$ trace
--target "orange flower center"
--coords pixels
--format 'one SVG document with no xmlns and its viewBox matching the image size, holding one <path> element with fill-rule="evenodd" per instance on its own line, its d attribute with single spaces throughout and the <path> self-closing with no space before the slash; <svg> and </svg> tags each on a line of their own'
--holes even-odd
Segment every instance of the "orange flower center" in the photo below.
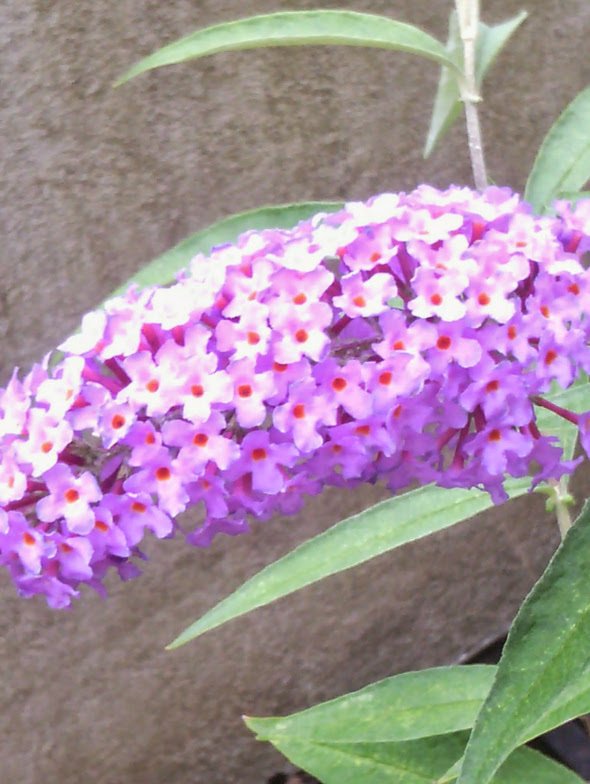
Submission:
<svg viewBox="0 0 590 784">
<path fill-rule="evenodd" d="M 124 426 L 125 422 L 125 417 L 120 414 L 115 414 L 111 420 L 111 425 L 114 430 L 120 429 Z"/>
</svg>

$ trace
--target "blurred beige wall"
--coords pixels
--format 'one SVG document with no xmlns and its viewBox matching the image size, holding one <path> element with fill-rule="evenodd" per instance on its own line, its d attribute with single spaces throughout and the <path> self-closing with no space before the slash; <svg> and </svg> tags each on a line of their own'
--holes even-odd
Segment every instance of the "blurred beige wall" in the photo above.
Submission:
<svg viewBox="0 0 590 784">
<path fill-rule="evenodd" d="M 295 49 L 228 54 L 146 75 L 115 91 L 109 84 L 137 58 L 197 27 L 263 11 L 336 7 L 384 13 L 417 24 L 444 39 L 450 2 L 439 0 L 323 0 L 118 0 L 21 0 L 0 5 L 0 93 L 1 173 L 0 380 L 5 380 L 14 364 L 27 365 L 71 331 L 83 314 L 147 261 L 193 231 L 225 215 L 265 203 L 328 198 L 362 198 L 382 190 L 409 189 L 425 179 L 439 186 L 470 181 L 463 129 L 458 127 L 428 163 L 420 157 L 437 76 L 435 65 L 409 56 L 362 49 Z M 283 766 L 280 757 L 248 735 L 239 715 L 279 713 L 304 707 L 400 670 L 452 661 L 502 631 L 555 545 L 555 533 L 538 499 L 498 509 L 484 521 L 466 523 L 246 617 L 172 654 L 161 648 L 187 624 L 273 558 L 378 496 L 368 490 L 361 498 L 332 493 L 310 504 L 300 518 L 263 524 L 242 540 L 218 539 L 209 552 L 192 551 L 179 541 L 152 545 L 144 577 L 125 586 L 114 581 L 108 602 L 87 594 L 70 613 L 49 612 L 40 601 L 19 601 L 5 576 L 0 577 L 0 757 L 3 781 L 21 784 L 183 784 L 260 783 Z M 530 19 L 496 66 L 484 94 L 483 121 L 490 172 L 495 182 L 522 188 L 542 136 L 565 104 L 590 81 L 590 60 L 584 55 L 590 23 L 590 5 L 583 0 L 529 0 Z M 521 2 L 483 0 L 484 19 L 492 23 L 521 10 Z"/>
</svg>

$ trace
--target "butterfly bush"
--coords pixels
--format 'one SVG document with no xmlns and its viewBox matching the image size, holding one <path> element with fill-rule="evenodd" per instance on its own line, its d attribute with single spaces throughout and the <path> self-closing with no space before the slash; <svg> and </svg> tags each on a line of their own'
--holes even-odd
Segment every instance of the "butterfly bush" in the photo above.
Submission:
<svg viewBox="0 0 590 784">
<path fill-rule="evenodd" d="M 423 185 L 410 194 L 384 194 L 329 215 L 320 215 L 291 229 L 244 233 L 235 244 L 214 248 L 209 257 L 198 255 L 170 288 L 131 289 L 84 318 L 80 332 L 62 343 L 60 360 L 52 365 L 50 355 L 21 379 L 16 371 L 0 395 L 0 558 L 22 595 L 44 594 L 52 607 L 67 607 L 84 582 L 103 592 L 103 578 L 111 566 L 125 579 L 139 572 L 133 561 L 147 532 L 169 538 L 181 527 L 176 518 L 188 508 L 200 508 L 199 523 L 185 535 L 193 545 L 207 546 L 217 533 L 238 534 L 247 530 L 249 520 L 296 512 L 305 498 L 326 486 L 347 487 L 380 481 L 394 491 L 416 484 L 485 489 L 497 503 L 505 499 L 504 477 L 532 475 L 535 483 L 572 471 L 556 440 L 538 431 L 535 406 L 546 406 L 579 425 L 584 447 L 590 448 L 590 419 L 558 408 L 543 397 L 555 383 L 566 389 L 582 371 L 590 371 L 590 274 L 582 263 L 590 245 L 590 203 L 557 205 L 557 217 L 534 217 L 527 205 L 508 189 L 488 188 L 482 195 L 462 187 L 441 191 Z"/>
</svg>

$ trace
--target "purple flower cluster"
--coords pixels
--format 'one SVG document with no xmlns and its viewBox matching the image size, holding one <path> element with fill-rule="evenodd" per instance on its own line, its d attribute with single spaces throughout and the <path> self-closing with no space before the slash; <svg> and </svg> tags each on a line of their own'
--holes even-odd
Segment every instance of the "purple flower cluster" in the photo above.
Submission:
<svg viewBox="0 0 590 784">
<path fill-rule="evenodd" d="M 138 571 L 132 561 L 147 530 L 160 538 L 171 536 L 179 525 L 176 519 L 188 507 L 201 507 L 203 521 L 186 536 L 191 543 L 205 547 L 218 532 L 237 534 L 247 530 L 249 519 L 296 512 L 306 494 L 316 494 L 326 485 L 346 487 L 383 480 L 393 491 L 418 483 L 485 488 L 497 502 L 504 499 L 504 475 L 554 478 L 571 469 L 555 440 L 538 432 L 534 405 L 550 405 L 542 398 L 554 382 L 566 389 L 590 365 L 590 275 L 581 262 L 590 245 L 590 206 L 562 206 L 557 218 L 538 218 L 509 190 L 490 187 L 483 195 L 461 187 L 440 192 L 424 185 L 411 194 L 381 195 L 331 215 L 319 215 L 289 231 L 246 232 L 234 245 L 216 247 L 209 257 L 198 256 L 172 287 L 131 291 L 84 318 L 81 331 L 60 346 L 65 356 L 51 369 L 48 358 L 20 380 L 16 372 L 0 395 L 0 558 L 23 595 L 45 594 L 51 607 L 67 607 L 82 582 L 101 590 L 103 577 L 111 565 L 126 579 Z M 590 441 L 588 416 L 579 417 L 584 444 Z"/>
</svg>

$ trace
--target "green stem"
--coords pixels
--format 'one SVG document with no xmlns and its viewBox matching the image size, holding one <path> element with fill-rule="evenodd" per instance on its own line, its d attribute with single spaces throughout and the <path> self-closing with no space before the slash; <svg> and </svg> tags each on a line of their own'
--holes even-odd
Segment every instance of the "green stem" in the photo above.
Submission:
<svg viewBox="0 0 590 784">
<path fill-rule="evenodd" d="M 479 0 L 455 0 L 458 18 L 460 34 L 463 46 L 464 73 L 459 85 L 461 97 L 464 107 L 470 156 L 475 185 L 478 190 L 482 190 L 487 187 L 488 181 L 477 105 L 481 100 L 477 86 L 475 75 L 475 58 L 476 46 L 479 24 Z"/>
<path fill-rule="evenodd" d="M 563 476 L 559 481 L 555 480 L 548 480 L 554 491 L 554 495 L 553 500 L 556 517 L 562 540 L 565 536 L 572 525 L 572 521 L 569 506 L 571 502 L 571 497 L 568 492 L 567 483 L 567 479 Z"/>
</svg>

